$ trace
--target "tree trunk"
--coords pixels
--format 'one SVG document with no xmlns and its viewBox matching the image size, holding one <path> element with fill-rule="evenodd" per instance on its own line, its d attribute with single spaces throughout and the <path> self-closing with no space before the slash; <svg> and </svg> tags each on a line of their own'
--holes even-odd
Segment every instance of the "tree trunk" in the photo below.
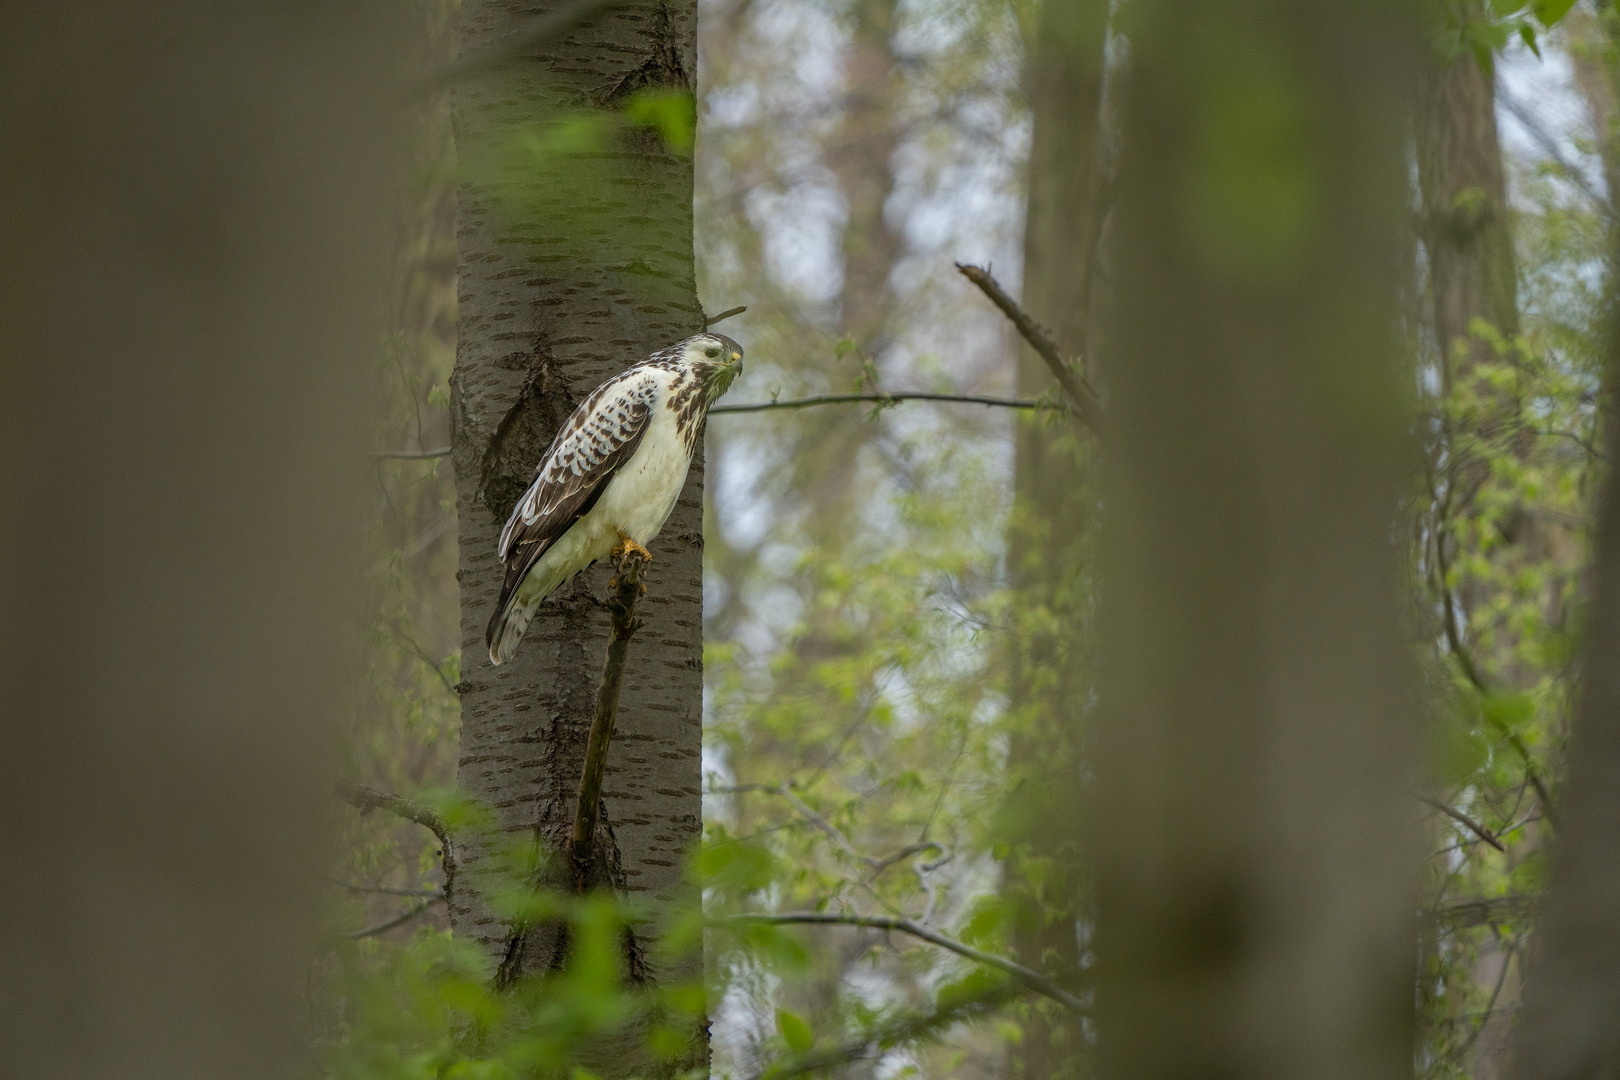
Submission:
<svg viewBox="0 0 1620 1080">
<path fill-rule="evenodd" d="M 330 793 L 333 750 L 355 686 L 356 587 L 368 484 L 365 374 L 376 361 L 386 233 L 405 126 L 399 105 L 412 48 L 403 4 L 93 2 L 9 7 L 0 41 L 0 225 L 7 257 L 0 271 L 0 456 L 0 746 L 0 856 L 12 879 L 0 895 L 0 1072 L 18 1080 L 273 1080 L 308 1073 L 311 954 L 337 806 Z"/>
<path fill-rule="evenodd" d="M 1489 341 L 1475 333 L 1473 320 L 1482 319 L 1504 337 L 1516 335 L 1519 329 L 1514 261 L 1496 116 L 1493 80 L 1469 49 L 1447 63 L 1435 59 L 1426 65 L 1416 116 L 1416 143 L 1423 211 L 1422 231 L 1428 256 L 1435 336 L 1446 357 L 1448 379 L 1466 373 L 1476 363 L 1497 357 Z"/>
<path fill-rule="evenodd" d="M 1517 1034 L 1512 1073 L 1518 1080 L 1613 1080 L 1620 1077 L 1620 890 L 1620 469 L 1609 467 L 1597 527 L 1594 592 L 1590 610 L 1579 695 L 1568 756 L 1570 774 L 1560 799 L 1559 829 L 1548 892 L 1541 906 Z M 1620 382 L 1620 326 L 1610 326 L 1609 395 Z M 1607 439 L 1611 456 L 1620 445 L 1611 418 Z"/>
<path fill-rule="evenodd" d="M 1095 496 L 1090 438 L 1065 417 L 1040 414 L 1016 428 L 1016 501 L 1008 552 L 1022 625 L 1014 638 L 1010 693 L 1014 727 L 1009 747 L 1009 772 L 1024 779 L 1009 797 L 1007 812 L 1013 853 L 1006 862 L 1004 893 L 1011 917 L 1013 949 L 1022 963 L 1071 983 L 1079 977 L 1079 866 L 1073 830 L 1052 827 L 1077 812 L 1079 719 L 1090 681 L 1081 643 L 1089 634 Z M 1102 209 L 1099 200 L 1104 52 L 1108 15 L 1107 0 L 1042 0 L 1027 80 L 1033 124 L 1024 243 L 1023 300 L 1026 311 L 1049 328 L 1066 353 L 1089 359 L 1090 278 Z M 1033 1011 L 1009 1054 L 1014 1075 L 1043 1079 L 1075 1072 L 1082 1043 L 1078 1027 L 1047 1009 Z M 1054 381 L 1048 366 L 1026 344 L 1019 351 L 1017 384 L 1022 397 L 1048 392 Z"/>
<path fill-rule="evenodd" d="M 1407 187 L 1404 140 L 1421 39 L 1414 6 L 1395 0 L 1210 0 L 1195 6 L 1145 0 L 1131 6 L 1131 68 L 1125 100 L 1110 346 L 1101 357 L 1110 395 L 1104 474 L 1102 673 L 1091 817 L 1097 883 L 1096 992 L 1099 1074 L 1115 1080 L 1168 1076 L 1410 1078 L 1415 907 L 1420 854 L 1407 790 L 1415 771 L 1415 706 L 1392 542 L 1407 456 L 1396 317 Z"/>
<path fill-rule="evenodd" d="M 463 660 L 460 790 L 494 809 L 501 829 L 514 839 L 537 833 L 543 849 L 565 850 L 608 632 L 606 566 L 584 572 L 545 602 L 514 659 L 497 668 L 489 663 L 483 632 L 503 578 L 495 538 L 559 426 L 593 387 L 651 352 L 702 329 L 692 255 L 692 162 L 688 149 L 668 147 L 656 131 L 626 124 L 622 107 L 640 93 L 691 93 L 695 73 L 695 4 L 630 0 L 506 66 L 470 80 L 455 91 L 458 149 L 466 178 L 459 191 L 459 345 L 452 390 L 459 522 Z M 677 902 L 696 903 L 682 870 L 700 830 L 702 455 L 657 543 L 620 702 L 596 843 L 612 886 L 650 906 L 656 922 Z M 459 890 L 451 914 L 455 928 L 502 959 L 506 976 L 550 969 L 562 960 L 556 927 L 536 928 L 517 941 L 475 891 Z M 462 7 L 461 53 L 469 55 L 520 30 L 535 9 L 499 0 L 466 0 Z M 631 973 L 669 974 L 631 948 Z M 572 149 L 594 136 L 589 153 Z"/>
</svg>

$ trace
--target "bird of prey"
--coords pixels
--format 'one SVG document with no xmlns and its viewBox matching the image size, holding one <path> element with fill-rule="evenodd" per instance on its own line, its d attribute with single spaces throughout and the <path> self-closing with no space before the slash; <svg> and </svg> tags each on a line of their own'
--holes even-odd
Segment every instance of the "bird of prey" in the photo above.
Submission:
<svg viewBox="0 0 1620 1080">
<path fill-rule="evenodd" d="M 492 664 L 510 660 L 542 600 L 598 558 L 645 551 L 661 530 L 679 497 L 707 411 L 742 371 L 743 347 L 720 334 L 700 333 L 648 357 L 603 383 L 577 408 L 561 428 L 538 467 L 535 480 L 515 506 L 498 539 L 498 555 L 505 567 L 503 589 L 485 635 Z"/>
</svg>

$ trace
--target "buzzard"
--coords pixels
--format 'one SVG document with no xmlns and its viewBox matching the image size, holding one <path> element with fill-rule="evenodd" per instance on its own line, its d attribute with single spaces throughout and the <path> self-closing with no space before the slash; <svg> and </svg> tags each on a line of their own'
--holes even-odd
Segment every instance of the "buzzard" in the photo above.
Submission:
<svg viewBox="0 0 1620 1080">
<path fill-rule="evenodd" d="M 502 590 L 485 635 L 493 665 L 511 658 L 542 600 L 597 559 L 627 551 L 645 552 L 668 518 L 682 488 L 708 409 L 742 371 L 743 347 L 723 334 L 701 333 L 655 353 L 601 384 L 568 418 L 539 465 L 535 480 L 517 504 L 498 539 L 498 555 L 506 567 Z"/>
</svg>

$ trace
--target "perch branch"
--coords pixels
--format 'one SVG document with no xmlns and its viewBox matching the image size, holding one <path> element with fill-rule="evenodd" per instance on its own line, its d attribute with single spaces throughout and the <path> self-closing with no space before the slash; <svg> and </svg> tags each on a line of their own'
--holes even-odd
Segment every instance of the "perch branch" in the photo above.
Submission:
<svg viewBox="0 0 1620 1080">
<path fill-rule="evenodd" d="M 885 405 L 914 400 L 974 404 L 1022 409 L 1034 409 L 1042 407 L 1039 401 L 1032 399 L 1015 399 L 987 396 L 908 391 L 832 394 L 780 401 L 714 406 L 709 411 L 710 415 L 721 413 L 748 413 L 779 409 L 797 409 L 830 404 L 868 402 Z"/>
<path fill-rule="evenodd" d="M 1100 432 L 1102 420 L 1101 404 L 1096 394 L 1084 377 L 1075 371 L 1046 330 L 1037 323 L 1008 295 L 988 272 L 976 266 L 957 263 L 957 269 L 981 290 L 1010 321 L 1022 336 L 1045 362 L 1067 397 L 1071 409 L 1082 423 L 1094 433 Z"/>
<path fill-rule="evenodd" d="M 608 749 L 612 736 L 629 643 L 639 625 L 635 617 L 637 603 L 642 592 L 641 575 L 645 562 L 643 555 L 633 550 L 621 556 L 612 584 L 613 595 L 609 602 L 612 628 L 582 769 L 572 835 L 572 844 L 576 873 L 576 887 L 583 890 L 592 857 Z"/>
<path fill-rule="evenodd" d="M 748 310 L 746 306 L 737 306 L 726 310 L 714 316 L 706 318 L 704 324 L 705 328 L 712 326 L 720 322 L 741 314 Z"/>
<path fill-rule="evenodd" d="M 1439 811 L 1471 831 L 1482 840 L 1498 850 L 1505 852 L 1505 847 L 1496 834 L 1443 801 L 1432 797 L 1419 791 L 1413 791 L 1413 795 L 1420 801 Z"/>
<path fill-rule="evenodd" d="M 736 923 L 846 925 L 902 932 L 946 949 L 973 961 L 997 969 L 1023 983 L 1031 989 L 1077 1012 L 1083 1012 L 1085 1008 L 1081 1000 L 1064 990 L 1046 976 L 1006 958 L 978 950 L 912 920 L 903 918 L 867 916 L 825 912 L 795 912 L 776 914 L 742 914 L 729 917 L 726 921 Z"/>
<path fill-rule="evenodd" d="M 444 891 L 446 898 L 452 893 L 459 857 L 448 825 L 440 814 L 431 808 L 400 796 L 361 784 L 339 781 L 334 784 L 334 794 L 365 814 L 375 809 L 382 809 L 423 826 L 435 835 L 441 846 L 441 864 L 445 880 Z"/>
</svg>

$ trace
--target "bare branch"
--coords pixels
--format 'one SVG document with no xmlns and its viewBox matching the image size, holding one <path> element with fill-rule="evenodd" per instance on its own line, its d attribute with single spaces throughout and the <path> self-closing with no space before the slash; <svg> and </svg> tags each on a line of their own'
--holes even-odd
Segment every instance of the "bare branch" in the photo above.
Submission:
<svg viewBox="0 0 1620 1080">
<path fill-rule="evenodd" d="M 973 961 L 996 969 L 1015 978 L 1033 990 L 1077 1012 L 1085 1012 L 1085 1006 L 1078 998 L 1063 989 L 1046 976 L 1004 957 L 984 952 L 942 934 L 910 919 L 825 912 L 793 912 L 776 914 L 741 914 L 728 917 L 721 922 L 773 924 L 847 925 L 902 932 L 946 949 Z"/>
<path fill-rule="evenodd" d="M 576 871 L 576 887 L 582 890 L 587 879 L 598 818 L 608 749 L 612 736 L 629 643 L 640 624 L 635 617 L 637 603 L 644 589 L 640 576 L 645 564 L 645 553 L 634 548 L 619 553 L 617 573 L 612 582 L 614 593 L 609 602 L 612 630 L 587 745 L 580 783 L 572 836 L 573 855 Z"/>
<path fill-rule="evenodd" d="M 436 889 L 403 889 L 379 886 L 362 885 L 326 875 L 320 875 L 323 880 L 352 892 L 423 898 L 443 898 L 443 891 Z"/>
<path fill-rule="evenodd" d="M 704 324 L 705 328 L 718 324 L 720 322 L 741 314 L 748 310 L 746 306 L 738 306 L 726 310 L 714 316 L 706 318 Z"/>
<path fill-rule="evenodd" d="M 830 394 L 790 400 L 716 406 L 709 409 L 709 414 L 748 413 L 780 409 L 797 409 L 832 404 L 865 402 L 886 405 L 912 400 L 973 404 L 1020 409 L 1036 409 L 1042 407 L 1042 403 L 1034 399 L 1016 399 L 987 396 L 908 391 L 880 392 Z"/>
<path fill-rule="evenodd" d="M 1432 797 L 1420 791 L 1413 790 L 1413 795 L 1420 801 L 1434 808 L 1465 827 L 1481 839 L 1499 851 L 1505 852 L 1505 847 L 1497 836 L 1483 826 L 1443 801 Z"/>
<path fill-rule="evenodd" d="M 427 828 L 436 836 L 441 846 L 441 865 L 445 880 L 444 892 L 447 898 L 453 893 L 455 875 L 459 865 L 459 855 L 449 827 L 440 814 L 431 808 L 400 796 L 361 784 L 340 781 L 334 783 L 333 791 L 337 797 L 357 808 L 364 814 L 376 809 L 382 809 Z"/>
<path fill-rule="evenodd" d="M 368 456 L 381 459 L 416 460 L 434 459 L 449 456 L 452 451 L 452 447 L 448 446 L 431 450 L 411 451 L 370 451 Z"/>
<path fill-rule="evenodd" d="M 436 898 L 422 901 L 394 918 L 367 928 L 347 933 L 343 936 L 352 939 L 359 939 L 379 934 L 414 920 L 430 908 L 433 904 L 444 901 L 443 895 Z"/>
<path fill-rule="evenodd" d="M 1087 428 L 1096 433 L 1101 431 L 1102 411 L 1099 398 L 1084 377 L 1075 371 L 1046 330 L 1037 323 L 1008 295 L 988 272 L 976 266 L 957 263 L 956 268 L 980 289 L 1013 324 L 1020 334 L 1044 360 L 1062 389 L 1074 414 Z"/>
</svg>

